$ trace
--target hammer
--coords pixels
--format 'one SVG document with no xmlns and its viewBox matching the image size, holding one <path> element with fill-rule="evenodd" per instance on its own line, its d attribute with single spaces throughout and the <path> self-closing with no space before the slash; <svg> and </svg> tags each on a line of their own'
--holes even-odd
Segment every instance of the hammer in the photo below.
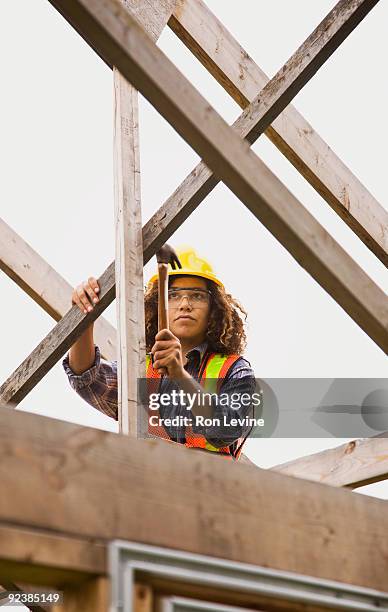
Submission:
<svg viewBox="0 0 388 612">
<path fill-rule="evenodd" d="M 174 249 L 166 243 L 157 251 L 156 255 L 158 266 L 158 332 L 162 329 L 168 329 L 168 264 L 170 263 L 173 269 L 181 269 L 182 266 Z"/>
</svg>

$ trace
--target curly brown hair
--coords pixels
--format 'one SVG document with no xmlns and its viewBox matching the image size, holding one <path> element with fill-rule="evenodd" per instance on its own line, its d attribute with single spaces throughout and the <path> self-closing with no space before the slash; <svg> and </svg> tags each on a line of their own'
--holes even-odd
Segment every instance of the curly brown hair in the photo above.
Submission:
<svg viewBox="0 0 388 612">
<path fill-rule="evenodd" d="M 210 280 L 205 279 L 211 296 L 210 312 L 206 339 L 212 352 L 227 354 L 242 354 L 246 345 L 246 336 L 244 326 L 247 317 L 247 313 L 238 301 L 222 287 Z M 145 291 L 145 317 L 146 351 L 150 351 L 155 341 L 155 337 L 158 331 L 158 282 L 156 279 Z M 245 317 L 243 322 L 240 312 Z"/>
</svg>

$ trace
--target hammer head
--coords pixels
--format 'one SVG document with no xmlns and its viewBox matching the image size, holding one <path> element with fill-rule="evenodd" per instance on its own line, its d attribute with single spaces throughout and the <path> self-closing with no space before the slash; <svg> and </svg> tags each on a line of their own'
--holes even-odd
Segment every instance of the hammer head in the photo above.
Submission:
<svg viewBox="0 0 388 612">
<path fill-rule="evenodd" d="M 174 270 L 182 267 L 176 252 L 173 247 L 166 243 L 157 251 L 156 256 L 158 264 L 170 264 Z"/>
</svg>

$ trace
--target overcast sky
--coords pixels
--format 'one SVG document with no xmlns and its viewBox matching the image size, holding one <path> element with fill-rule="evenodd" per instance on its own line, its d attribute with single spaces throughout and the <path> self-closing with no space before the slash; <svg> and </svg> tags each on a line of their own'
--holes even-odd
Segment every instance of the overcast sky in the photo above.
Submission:
<svg viewBox="0 0 388 612">
<path fill-rule="evenodd" d="M 0 197 L 2 218 L 74 286 L 91 275 L 98 277 L 114 258 L 112 123 L 113 119 L 112 73 L 46 0 L 21 0 L 0 4 L 0 47 L 3 58 L 1 110 L 1 166 Z M 259 378 L 278 377 L 388 377 L 387 359 L 381 350 L 297 263 L 228 189 L 220 184 L 170 241 L 173 245 L 190 244 L 211 261 L 228 289 L 244 304 L 249 316 L 247 356 Z M 381 203 L 386 206 L 388 190 L 383 162 L 388 134 L 386 119 L 387 81 L 381 77 L 388 46 L 386 31 L 388 4 L 380 2 L 297 97 L 295 106 Z M 208 4 L 267 74 L 272 77 L 333 6 L 333 1 L 242 0 L 238 3 L 208 0 Z M 143 98 L 140 106 L 143 221 L 147 220 L 198 162 L 197 156 Z M 387 271 L 264 136 L 252 148 L 381 288 L 387 289 Z M 4 381 L 52 328 L 55 322 L 4 274 L 0 273 L 2 313 L 0 324 L 3 354 L 0 364 L 0 378 Z M 20 405 L 21 409 L 114 431 L 117 424 L 88 406 L 71 390 L 60 361 Z M 167 28 L 158 44 L 230 124 L 241 110 Z M 250 440 L 245 451 L 259 466 L 267 467 L 344 442 L 340 439 Z M 365 487 L 362 491 L 388 499 L 388 482 Z M 103 314 L 116 325 L 115 302 Z M 145 281 L 155 269 L 155 259 L 145 267 Z"/>
</svg>

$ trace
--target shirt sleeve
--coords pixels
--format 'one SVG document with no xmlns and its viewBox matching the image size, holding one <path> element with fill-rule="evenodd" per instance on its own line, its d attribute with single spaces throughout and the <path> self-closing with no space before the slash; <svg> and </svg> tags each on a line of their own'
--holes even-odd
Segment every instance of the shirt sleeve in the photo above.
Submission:
<svg viewBox="0 0 388 612">
<path fill-rule="evenodd" d="M 117 361 L 106 361 L 102 359 L 99 347 L 95 344 L 95 358 L 91 367 L 87 370 L 80 374 L 75 374 L 70 367 L 69 362 L 69 354 L 63 359 L 62 364 L 71 386 L 77 393 L 82 398 L 91 406 L 110 417 L 116 420 L 118 419 L 118 406 Z"/>
<path fill-rule="evenodd" d="M 248 361 L 241 357 L 231 368 L 227 376 L 222 382 L 218 395 L 213 402 L 213 425 L 208 427 L 193 427 L 193 431 L 203 434 L 210 444 L 218 448 L 229 446 L 241 438 L 247 437 L 253 428 L 253 419 L 259 418 L 258 412 L 262 410 L 262 391 L 258 385 L 253 371 Z M 232 419 L 236 419 L 238 424 L 233 424 Z"/>
</svg>

